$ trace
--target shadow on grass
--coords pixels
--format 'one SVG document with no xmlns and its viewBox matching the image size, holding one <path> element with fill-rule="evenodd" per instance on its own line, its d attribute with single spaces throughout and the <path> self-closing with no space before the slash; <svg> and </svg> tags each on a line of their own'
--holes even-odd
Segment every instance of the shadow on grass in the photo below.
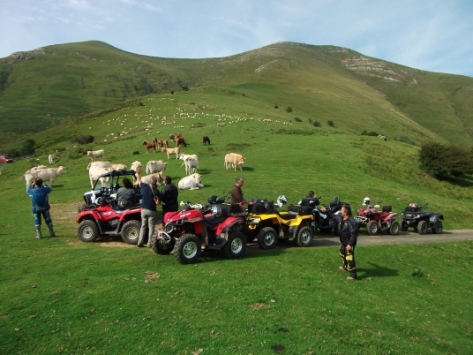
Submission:
<svg viewBox="0 0 473 355">
<path fill-rule="evenodd" d="M 213 171 L 209 169 L 199 169 L 198 172 L 201 175 L 207 175 L 211 173 Z"/>
<path fill-rule="evenodd" d="M 247 247 L 246 253 L 240 259 L 245 259 L 267 257 L 271 257 L 276 256 L 281 254 L 285 251 L 284 248 L 277 248 L 269 250 L 261 250 L 257 244 L 249 243 Z M 201 256 L 198 261 L 198 263 L 216 262 L 220 262 L 224 259 L 226 259 L 223 254 L 222 250 L 207 250 L 202 252 Z"/>
<path fill-rule="evenodd" d="M 362 279 L 380 277 L 394 277 L 399 275 L 398 270 L 389 268 L 369 262 L 367 264 L 371 265 L 373 267 L 371 268 L 357 268 L 358 279 Z"/>
</svg>

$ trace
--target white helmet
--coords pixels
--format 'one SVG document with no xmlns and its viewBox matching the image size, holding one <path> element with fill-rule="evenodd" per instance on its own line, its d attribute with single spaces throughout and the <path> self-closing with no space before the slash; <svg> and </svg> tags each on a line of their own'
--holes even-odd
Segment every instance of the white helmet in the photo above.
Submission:
<svg viewBox="0 0 473 355">
<path fill-rule="evenodd" d="M 363 205 L 369 205 L 370 203 L 370 198 L 369 197 L 365 197 L 363 201 Z"/>
<path fill-rule="evenodd" d="M 285 195 L 280 195 L 279 197 L 278 195 L 277 201 L 278 205 L 282 206 L 286 204 L 287 204 L 288 201 Z"/>
</svg>

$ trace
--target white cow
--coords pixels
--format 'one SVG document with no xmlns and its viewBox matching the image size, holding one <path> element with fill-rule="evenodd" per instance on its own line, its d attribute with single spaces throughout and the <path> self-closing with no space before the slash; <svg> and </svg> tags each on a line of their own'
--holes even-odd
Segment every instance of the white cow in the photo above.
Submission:
<svg viewBox="0 0 473 355">
<path fill-rule="evenodd" d="M 102 187 L 109 181 L 109 177 L 102 177 L 100 178 L 101 175 L 113 170 L 111 167 L 110 167 L 91 166 L 89 170 L 89 179 L 90 177 L 91 188 L 95 187 L 94 186 L 94 182 L 100 179 L 100 182 Z"/>
<path fill-rule="evenodd" d="M 108 167 L 108 168 L 112 167 L 112 164 L 110 162 L 106 161 L 94 161 L 90 163 L 89 163 L 86 169 L 88 170 L 93 166 L 105 168 Z"/>
<path fill-rule="evenodd" d="M 199 164 L 198 159 L 193 157 L 189 157 L 184 161 L 186 173 L 186 175 L 189 175 L 197 172 L 197 169 Z"/>
<path fill-rule="evenodd" d="M 93 162 L 94 160 L 94 158 L 104 158 L 104 151 L 102 148 L 101 150 L 89 151 L 87 151 L 86 155 L 90 157 Z"/>
<path fill-rule="evenodd" d="M 158 173 L 154 173 L 140 177 L 140 182 L 142 183 L 149 184 L 152 182 L 152 178 L 154 175 L 157 179 L 157 185 L 160 186 L 160 181 L 162 182 L 164 178 L 164 173 L 162 172 L 156 172 Z"/>
<path fill-rule="evenodd" d="M 202 177 L 199 173 L 195 173 L 181 179 L 178 184 L 178 188 L 182 190 L 195 190 L 205 186 L 201 183 Z"/>
<path fill-rule="evenodd" d="M 52 183 L 56 180 L 58 176 L 66 173 L 65 169 L 62 165 L 57 168 L 47 168 L 43 166 L 38 166 L 40 167 L 35 167 L 27 171 L 24 176 L 25 177 L 26 187 L 27 189 L 30 185 L 34 178 L 41 178 L 44 182 L 48 182 L 52 187 Z"/>
<path fill-rule="evenodd" d="M 146 166 L 146 173 L 149 174 L 159 172 L 164 172 L 168 163 L 161 160 L 158 161 L 154 160 L 149 160 Z"/>
<path fill-rule="evenodd" d="M 48 163 L 51 164 L 55 163 L 55 162 L 59 161 L 59 157 L 56 155 L 51 154 L 49 155 L 48 156 Z"/>
<path fill-rule="evenodd" d="M 131 165 L 130 169 L 135 171 L 136 178 L 134 178 L 134 186 L 139 185 L 142 172 L 142 166 L 141 162 L 137 161 L 134 161 Z"/>
<path fill-rule="evenodd" d="M 228 171 L 229 166 L 232 166 L 236 172 L 236 168 L 239 167 L 242 172 L 242 165 L 245 161 L 245 159 L 241 154 L 235 153 L 229 153 L 225 155 L 225 161 L 224 165 Z"/>
<path fill-rule="evenodd" d="M 168 160 L 170 155 L 171 154 L 175 154 L 177 159 L 179 158 L 179 154 L 180 150 L 179 146 L 174 148 L 163 147 L 161 150 L 163 152 L 167 154 Z"/>
<path fill-rule="evenodd" d="M 180 154 L 179 157 L 179 159 L 183 161 L 183 162 L 181 166 L 182 168 L 185 164 L 185 160 L 188 158 L 193 158 L 198 159 L 197 155 L 195 154 Z"/>
<path fill-rule="evenodd" d="M 128 167 L 124 164 L 117 163 L 115 164 L 111 164 L 111 166 L 110 166 L 113 170 L 117 171 L 122 170 L 126 170 L 127 168 Z"/>
</svg>

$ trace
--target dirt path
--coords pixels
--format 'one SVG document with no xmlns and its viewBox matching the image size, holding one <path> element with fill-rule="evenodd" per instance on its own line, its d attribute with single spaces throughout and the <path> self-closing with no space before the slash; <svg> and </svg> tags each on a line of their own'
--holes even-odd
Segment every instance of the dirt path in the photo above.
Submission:
<svg viewBox="0 0 473 355">
<path fill-rule="evenodd" d="M 401 232 L 399 235 L 395 236 L 384 234 L 373 236 L 371 236 L 362 231 L 360 231 L 357 244 L 358 246 L 392 244 L 412 244 L 438 242 L 460 241 L 473 240 L 473 230 L 452 230 L 446 231 L 444 230 L 442 234 L 434 234 L 420 235 L 417 233 L 411 231 L 405 232 Z M 314 239 L 313 246 L 331 246 L 339 244 L 338 239 L 335 235 L 328 235 L 318 234 Z"/>
</svg>

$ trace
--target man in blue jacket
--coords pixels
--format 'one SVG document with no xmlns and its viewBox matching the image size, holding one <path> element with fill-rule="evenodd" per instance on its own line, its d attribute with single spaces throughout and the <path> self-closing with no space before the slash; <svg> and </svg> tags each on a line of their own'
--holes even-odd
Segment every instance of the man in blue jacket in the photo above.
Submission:
<svg viewBox="0 0 473 355">
<path fill-rule="evenodd" d="M 51 187 L 44 185 L 42 179 L 36 178 L 31 186 L 28 188 L 27 193 L 32 199 L 32 211 L 34 216 L 36 235 L 37 240 L 42 238 L 41 229 L 41 217 L 42 215 L 49 229 L 50 238 L 56 236 L 53 229 L 53 226 L 49 211 L 50 207 L 48 200 L 48 194 L 52 191 Z"/>
</svg>

